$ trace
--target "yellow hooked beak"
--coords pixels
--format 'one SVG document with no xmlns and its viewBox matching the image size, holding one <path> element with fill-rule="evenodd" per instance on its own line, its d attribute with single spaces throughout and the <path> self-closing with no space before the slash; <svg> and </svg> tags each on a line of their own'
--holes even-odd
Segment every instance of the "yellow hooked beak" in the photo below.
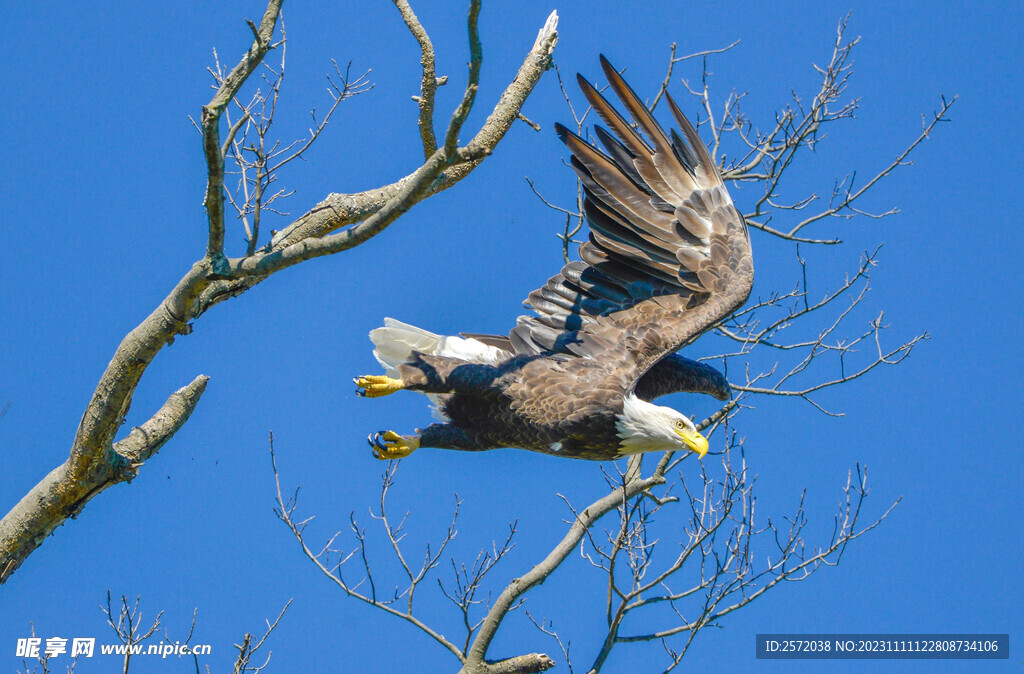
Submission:
<svg viewBox="0 0 1024 674">
<path fill-rule="evenodd" d="M 700 459 L 703 459 L 707 452 L 709 447 L 707 439 L 703 435 L 696 431 L 691 431 L 687 429 L 676 430 L 687 448 L 697 454 Z"/>
</svg>

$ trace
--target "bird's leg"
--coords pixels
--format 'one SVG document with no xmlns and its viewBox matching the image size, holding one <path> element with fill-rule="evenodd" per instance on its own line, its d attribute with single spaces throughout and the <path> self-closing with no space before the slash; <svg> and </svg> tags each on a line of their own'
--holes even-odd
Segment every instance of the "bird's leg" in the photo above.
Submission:
<svg viewBox="0 0 1024 674">
<path fill-rule="evenodd" d="M 380 431 L 371 435 L 367 438 L 375 457 L 381 460 L 390 460 L 404 458 L 420 447 L 427 447 L 466 451 L 477 451 L 495 448 L 495 444 L 470 435 L 465 429 L 449 424 L 434 423 L 424 429 L 417 429 L 417 435 L 401 435 L 392 431 Z"/>
<path fill-rule="evenodd" d="M 398 365 L 398 369 L 405 389 L 431 393 L 446 393 L 483 394 L 492 388 L 495 379 L 501 375 L 500 369 L 494 366 L 480 363 L 472 363 L 461 359 L 438 356 L 430 356 L 417 353 L 412 361 Z"/>
<path fill-rule="evenodd" d="M 450 424 L 434 423 L 424 429 L 418 429 L 420 446 L 465 451 L 478 451 L 494 448 L 498 446 L 477 434 L 471 435 L 466 429 Z"/>
<path fill-rule="evenodd" d="M 460 359 L 426 355 L 416 353 L 413 362 L 398 364 L 399 378 L 394 378 L 383 375 L 365 375 L 352 379 L 357 386 L 357 395 L 372 398 L 388 395 L 400 390 L 410 390 L 428 393 L 457 393 L 480 394 L 489 390 L 495 378 L 500 375 L 499 369 L 493 366 L 468 362 Z"/>
<path fill-rule="evenodd" d="M 365 375 L 352 379 L 357 386 L 357 396 L 373 398 L 385 396 L 404 389 L 430 393 L 445 393 L 453 390 L 452 382 L 447 381 L 451 372 L 460 364 L 464 365 L 465 361 L 440 357 L 426 357 L 421 354 L 415 354 L 415 359 L 410 363 L 403 363 L 398 366 L 400 376 L 396 378 L 380 375 Z"/>
<path fill-rule="evenodd" d="M 402 379 L 397 379 L 382 375 L 365 375 L 352 379 L 357 386 L 356 394 L 361 397 L 367 397 L 372 398 L 386 396 L 406 387 Z"/>
<path fill-rule="evenodd" d="M 408 436 L 399 435 L 393 431 L 380 431 L 371 435 L 367 439 L 373 451 L 375 458 L 382 460 L 392 460 L 407 457 L 420 446 L 420 438 L 414 435 Z"/>
<path fill-rule="evenodd" d="M 501 374 L 499 368 L 485 364 L 471 363 L 460 359 L 437 356 L 428 356 L 416 353 L 412 362 L 399 364 L 397 368 L 400 376 L 396 378 L 380 375 L 365 375 L 354 378 L 358 396 L 373 398 L 389 395 L 400 390 L 411 390 L 426 393 L 450 393 L 485 394 L 492 388 L 494 380 Z"/>
</svg>

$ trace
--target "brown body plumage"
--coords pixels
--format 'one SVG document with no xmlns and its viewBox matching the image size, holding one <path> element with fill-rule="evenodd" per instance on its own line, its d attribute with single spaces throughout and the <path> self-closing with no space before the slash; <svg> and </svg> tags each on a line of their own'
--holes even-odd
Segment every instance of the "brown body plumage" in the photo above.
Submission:
<svg viewBox="0 0 1024 674">
<path fill-rule="evenodd" d="M 728 398 L 728 382 L 714 370 L 674 354 L 741 305 L 750 293 L 753 271 L 748 233 L 705 146 L 669 96 L 668 104 L 686 140 L 674 130 L 667 135 L 616 71 L 602 57 L 602 65 L 610 85 L 643 134 L 644 138 L 583 77 L 578 78 L 583 92 L 612 133 L 596 128 L 603 152 L 559 125 L 557 131 L 572 153 L 572 165 L 583 183 L 590 238 L 580 248 L 581 261 L 570 263 L 527 299 L 535 315 L 521 316 L 509 336 L 465 335 L 466 339 L 444 338 L 395 322 L 372 333 L 379 360 L 396 376 L 386 384 L 373 384 L 374 376 L 357 380 L 368 396 L 403 388 L 432 394 L 447 423 L 430 425 L 416 436 L 379 435 L 370 442 L 382 458 L 401 456 L 421 446 L 468 450 L 517 447 L 568 457 L 604 460 L 632 452 L 671 448 L 671 438 L 660 427 L 673 422 L 692 450 L 692 423 L 674 418 L 679 413 L 643 402 L 674 391 L 695 391 Z M 404 352 L 389 341 L 407 345 Z"/>
<path fill-rule="evenodd" d="M 434 425 L 420 431 L 420 446 L 476 451 L 504 447 L 517 447 L 565 457 L 605 460 L 621 457 L 616 421 L 623 411 L 623 401 L 634 385 L 624 371 L 591 359 L 558 360 L 539 355 L 510 355 L 508 359 L 497 366 L 457 363 L 451 358 L 420 356 L 398 368 L 408 389 L 433 390 L 441 380 L 461 392 L 439 396 L 438 407 L 448 422 Z M 659 362 L 635 387 L 637 397 L 646 400 L 679 391 L 708 393 L 720 399 L 728 399 L 728 385 L 720 373 L 708 366 L 676 356 Z"/>
</svg>

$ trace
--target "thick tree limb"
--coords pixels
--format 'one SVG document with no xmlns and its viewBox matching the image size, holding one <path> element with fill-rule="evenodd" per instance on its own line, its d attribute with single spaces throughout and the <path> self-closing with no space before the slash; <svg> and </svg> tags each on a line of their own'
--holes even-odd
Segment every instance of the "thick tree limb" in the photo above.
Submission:
<svg viewBox="0 0 1024 674">
<path fill-rule="evenodd" d="M 482 157 L 490 153 L 490 148 L 471 147 L 456 151 L 452 157 L 447 156 L 444 148 L 437 150 L 427 162 L 416 171 L 397 194 L 386 202 L 382 208 L 362 222 L 346 230 L 314 239 L 304 239 L 277 251 L 259 256 L 237 258 L 228 260 L 226 275 L 233 278 L 256 277 L 265 277 L 272 273 L 306 260 L 343 251 L 363 243 L 380 232 L 424 198 L 431 186 L 445 168 L 456 159 L 464 158 L 468 161 Z"/>
<path fill-rule="evenodd" d="M 225 153 L 237 128 L 230 128 L 228 141 L 221 142 L 219 128 L 222 114 L 270 48 L 283 0 L 270 0 L 259 27 L 251 23 L 254 41 L 231 73 L 214 72 L 218 88 L 211 102 L 204 106 L 201 127 L 207 170 L 206 200 L 209 234 L 204 256 L 194 264 L 157 308 L 124 338 L 99 381 L 77 431 L 68 461 L 51 472 L 0 522 L 0 584 L 69 516 L 74 516 L 94 494 L 119 481 L 132 479 L 144 460 L 156 451 L 188 417 L 206 385 L 205 376 L 178 392 L 154 418 L 115 445 L 114 436 L 127 415 L 136 386 L 157 353 L 178 335 L 191 333 L 189 322 L 217 303 L 247 290 L 275 271 L 307 259 L 346 250 L 373 237 L 419 201 L 459 182 L 489 154 L 515 121 L 528 95 L 550 64 L 551 54 L 557 40 L 557 15 L 552 12 L 520 70 L 480 130 L 466 147 L 456 147 L 456 141 L 475 97 L 482 53 L 475 24 L 479 3 L 473 3 L 469 18 L 471 63 L 468 83 L 462 104 L 454 112 L 446 134 L 446 148 L 435 150 L 426 163 L 400 182 L 356 195 L 333 195 L 290 226 L 260 253 L 229 261 L 224 257 L 223 184 Z M 330 232 L 347 225 L 357 225 L 336 235 Z"/>
<path fill-rule="evenodd" d="M 4 582 L 56 527 L 70 517 L 75 517 L 91 498 L 111 486 L 133 479 L 144 462 L 159 450 L 187 421 L 206 388 L 208 377 L 200 375 L 188 385 L 172 394 L 156 414 L 122 440 L 107 447 L 101 456 L 72 455 L 66 462 L 54 470 L 28 493 L 0 523 L 0 583 Z"/>
<path fill-rule="evenodd" d="M 486 664 L 485 668 L 481 670 L 487 674 L 535 674 L 555 667 L 556 663 L 545 654 L 534 653 L 514 657 Z"/>
</svg>

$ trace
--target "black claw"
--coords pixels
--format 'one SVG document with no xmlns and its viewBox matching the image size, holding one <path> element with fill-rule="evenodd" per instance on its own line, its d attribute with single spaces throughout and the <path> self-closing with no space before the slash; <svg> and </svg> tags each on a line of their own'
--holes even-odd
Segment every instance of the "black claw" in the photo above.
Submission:
<svg viewBox="0 0 1024 674">
<path fill-rule="evenodd" d="M 385 450 L 386 446 L 382 438 L 385 431 L 379 431 L 372 434 L 367 437 L 368 442 L 374 449 Z"/>
<path fill-rule="evenodd" d="M 360 387 L 357 386 L 355 393 L 356 393 L 357 397 L 364 397 L 367 395 L 366 394 L 365 390 Z"/>
<path fill-rule="evenodd" d="M 381 432 L 377 432 L 367 436 L 367 440 L 376 458 L 382 457 L 380 453 L 383 449 L 380 440 Z"/>
</svg>

